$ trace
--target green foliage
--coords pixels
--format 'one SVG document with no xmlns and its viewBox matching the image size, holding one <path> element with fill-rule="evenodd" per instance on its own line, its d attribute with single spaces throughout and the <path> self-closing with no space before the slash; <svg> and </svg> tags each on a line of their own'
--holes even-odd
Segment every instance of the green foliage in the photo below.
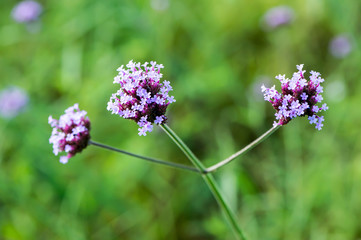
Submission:
<svg viewBox="0 0 361 240">
<path fill-rule="evenodd" d="M 204 239 L 234 239 L 217 205 L 200 176 L 155 165 L 90 146 L 66 165 L 59 164 L 48 142 L 51 129 L 47 122 L 48 114 L 58 118 L 68 106 L 78 102 L 81 108 L 87 111 L 92 124 L 92 139 L 135 153 L 186 164 L 187 160 L 166 135 L 157 128 L 145 137 L 138 137 L 136 124 L 110 114 L 106 109 L 108 99 L 117 89 L 112 83 L 116 68 L 132 59 L 139 61 L 155 60 L 164 64 L 164 78 L 171 81 L 177 101 L 168 109 L 169 124 L 207 166 L 227 157 L 247 144 L 272 126 L 274 109 L 261 97 L 259 86 L 261 79 L 268 79 L 267 86 L 278 83 L 273 77 L 281 73 L 290 76 L 295 69 L 296 64 L 305 63 L 305 69 L 319 71 L 325 79 L 325 102 L 331 107 L 325 114 L 325 126 L 319 133 L 304 119 L 297 119 L 282 128 L 246 155 L 216 172 L 215 175 L 232 207 L 237 211 L 240 224 L 250 239 L 309 239 L 361 239 L 361 228 L 358 217 L 361 213 L 361 154 L 359 148 L 361 143 L 359 123 L 361 95 L 360 67 L 361 60 L 359 27 L 361 2 L 355 0 L 275 1 L 198 0 L 170 1 L 167 10 L 154 10 L 148 0 L 114 0 L 102 1 L 88 0 L 40 1 L 44 8 L 39 32 L 29 32 L 24 24 L 16 23 L 9 15 L 16 1 L 2 0 L 0 4 L 0 90 L 12 84 L 23 88 L 29 93 L 30 102 L 25 112 L 10 120 L 0 119 L 0 239 Z M 269 7 L 287 4 L 294 9 L 296 17 L 292 24 L 267 32 L 260 27 L 260 20 Z M 335 59 L 328 51 L 329 41 L 335 36 L 345 32 L 352 38 L 353 50 L 345 59 Z"/>
</svg>

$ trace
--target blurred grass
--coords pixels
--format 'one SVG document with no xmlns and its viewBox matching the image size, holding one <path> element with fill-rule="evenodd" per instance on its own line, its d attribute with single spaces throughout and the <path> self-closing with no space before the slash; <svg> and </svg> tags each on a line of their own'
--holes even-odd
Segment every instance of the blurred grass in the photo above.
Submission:
<svg viewBox="0 0 361 240">
<path fill-rule="evenodd" d="M 325 114 L 325 127 L 320 133 L 307 123 L 306 119 L 297 119 L 281 129 L 245 156 L 218 171 L 216 175 L 228 200 L 237 211 L 241 225 L 251 239 L 361 239 L 361 228 L 358 217 L 361 213 L 361 183 L 360 92 L 360 2 L 355 0 L 342 1 L 330 0 L 304 1 L 239 1 L 229 0 L 169 1 L 166 9 L 161 11 L 153 9 L 150 1 L 141 0 L 105 1 L 40 1 L 44 8 L 39 32 L 30 33 L 25 26 L 12 21 L 9 13 L 17 1 L 1 0 L 0 5 L 0 88 L 15 84 L 25 89 L 30 94 L 30 102 L 25 112 L 10 120 L 0 119 L 0 239 L 233 239 L 215 202 L 201 178 L 197 175 L 157 166 L 90 146 L 64 166 L 57 161 L 48 142 L 50 127 L 47 123 L 48 115 L 58 116 L 69 106 L 76 102 L 87 111 L 92 123 L 92 138 L 129 151 L 182 163 L 189 163 L 173 143 L 158 129 L 146 137 L 138 137 L 136 124 L 110 114 L 106 109 L 106 102 L 117 87 L 112 83 L 116 68 L 132 59 L 139 61 L 155 60 L 165 65 L 164 77 L 171 81 L 177 102 L 169 108 L 169 124 L 209 166 L 244 146 L 272 126 L 274 109 L 263 101 L 258 89 L 261 79 L 268 79 L 268 85 L 278 83 L 273 77 L 280 73 L 291 76 L 296 64 L 305 63 L 305 69 L 319 71 L 325 79 L 325 100 L 331 108 Z M 296 19 L 290 25 L 268 32 L 261 30 L 260 19 L 270 7 L 286 4 L 294 9 Z M 341 33 L 349 34 L 353 44 L 352 53 L 343 59 L 334 59 L 328 50 L 329 40 Z"/>
</svg>

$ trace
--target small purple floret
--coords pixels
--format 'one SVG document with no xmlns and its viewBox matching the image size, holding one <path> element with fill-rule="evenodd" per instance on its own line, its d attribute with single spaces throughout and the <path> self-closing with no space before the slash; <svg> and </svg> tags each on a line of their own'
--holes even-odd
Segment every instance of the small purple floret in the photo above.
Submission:
<svg viewBox="0 0 361 240">
<path fill-rule="evenodd" d="M 89 130 L 90 132 L 90 122 L 87 116 L 86 117 L 87 112 L 79 109 L 78 104 L 74 104 L 74 106 L 68 108 L 62 116 L 60 116 L 59 120 L 54 119 L 49 115 L 48 122 L 53 128 L 52 134 L 49 140 L 49 143 L 53 144 L 53 151 L 56 156 L 61 152 L 65 152 L 67 155 L 60 157 L 60 162 L 64 164 L 68 162 L 69 158 L 73 157 L 77 153 L 81 152 L 85 148 L 87 147 L 90 137 Z"/>
<path fill-rule="evenodd" d="M 143 64 L 131 61 L 126 65 L 125 69 L 123 65 L 118 69 L 119 74 L 114 79 L 113 83 L 120 84 L 120 89 L 110 97 L 110 101 L 108 103 L 107 110 L 124 118 L 133 120 L 139 125 L 139 136 L 146 136 L 146 132 L 151 132 L 153 128 L 153 123 L 158 125 L 166 123 L 167 117 L 165 116 L 166 110 L 169 104 L 176 101 L 173 96 L 169 96 L 168 92 L 173 90 L 170 84 L 170 82 L 165 80 L 161 83 L 161 79 L 163 75 L 160 71 L 164 66 L 153 61 L 149 63 L 147 62 Z"/>
<path fill-rule="evenodd" d="M 324 103 L 321 108 L 315 104 L 321 103 L 323 99 L 322 95 L 323 89 L 320 85 L 325 80 L 321 78 L 320 73 L 313 71 L 310 72 L 311 76 L 309 82 L 305 79 L 304 75 L 306 71 L 303 70 L 303 64 L 297 66 L 298 72 L 294 72 L 292 79 L 285 78 L 285 75 L 279 75 L 276 77 L 281 83 L 282 90 L 280 94 L 276 89 L 275 91 L 275 86 L 268 88 L 262 85 L 261 89 L 264 94 L 264 99 L 272 104 L 276 111 L 275 115 L 278 122 L 274 122 L 274 125 L 284 125 L 296 117 L 308 116 L 309 123 L 316 125 L 316 129 L 321 130 L 323 126 L 324 117 L 315 114 L 322 111 L 326 111 L 329 107 Z"/>
</svg>

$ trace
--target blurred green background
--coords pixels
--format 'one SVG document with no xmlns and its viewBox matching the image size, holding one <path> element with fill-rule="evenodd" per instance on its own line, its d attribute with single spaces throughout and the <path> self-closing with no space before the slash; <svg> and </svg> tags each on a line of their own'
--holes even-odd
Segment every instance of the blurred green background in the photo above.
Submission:
<svg viewBox="0 0 361 240">
<path fill-rule="evenodd" d="M 29 94 L 29 102 L 24 112 L 11 119 L 0 118 L 0 239 L 151 239 L 234 239 L 214 199 L 200 176 L 156 165 L 91 146 L 64 165 L 58 162 L 48 141 L 51 131 L 47 121 L 49 115 L 58 118 L 67 107 L 76 103 L 87 112 L 92 124 L 91 139 L 136 153 L 185 164 L 190 164 L 169 138 L 158 127 L 146 137 L 138 137 L 136 124 L 111 114 L 105 109 L 110 96 L 119 88 L 112 83 L 118 67 L 132 59 L 141 62 L 154 60 L 165 65 L 164 78 L 171 82 L 177 102 L 168 108 L 169 124 L 207 166 L 229 156 L 272 127 L 274 110 L 270 104 L 264 101 L 260 91 L 260 84 L 280 86 L 273 77 L 281 73 L 291 78 L 297 64 L 304 63 L 306 70 L 318 70 L 325 79 L 324 101 L 329 105 L 323 130 L 318 132 L 305 118 L 297 119 L 283 127 L 249 153 L 216 172 L 215 176 L 232 208 L 236 211 L 241 225 L 249 239 L 340 240 L 361 238 L 361 147 L 361 110 L 361 57 L 360 46 L 361 24 L 361 2 L 356 0 L 341 1 L 335 0 L 294 1 L 258 0 L 253 1 L 221 0 L 113 0 L 103 1 L 87 0 L 39 1 L 43 6 L 43 15 L 31 26 L 15 22 L 11 17 L 11 11 L 18 1 L 0 0 L 0 90 L 12 85 L 23 88 Z M 293 10 L 294 18 L 289 24 L 273 29 L 264 29 L 263 16 L 270 8 L 286 4 Z M 341 58 L 334 57 L 329 50 L 330 41 L 340 34 L 348 36 L 352 48 L 349 54 Z"/>
</svg>

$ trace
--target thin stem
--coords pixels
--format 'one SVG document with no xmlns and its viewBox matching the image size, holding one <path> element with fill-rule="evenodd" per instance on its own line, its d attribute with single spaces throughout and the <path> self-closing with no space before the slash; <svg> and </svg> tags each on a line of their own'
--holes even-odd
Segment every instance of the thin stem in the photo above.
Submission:
<svg viewBox="0 0 361 240">
<path fill-rule="evenodd" d="M 97 142 L 91 141 L 89 141 L 88 144 L 92 145 L 106 149 L 120 153 L 124 154 L 141 159 L 158 164 L 164 165 L 169 167 L 176 168 L 193 172 L 202 173 L 199 169 L 188 166 L 181 164 L 163 161 L 164 160 L 160 160 L 149 157 L 139 155 L 122 150 L 106 145 Z"/>
<path fill-rule="evenodd" d="M 200 162 L 194 154 L 188 147 L 175 133 L 170 127 L 165 124 L 161 125 L 159 125 L 168 135 L 176 144 L 183 152 L 187 157 L 202 173 L 205 169 L 204 165 Z"/>
<path fill-rule="evenodd" d="M 217 185 L 215 180 L 212 175 L 210 173 L 201 175 L 207 184 L 218 203 L 231 227 L 234 232 L 237 239 L 246 240 L 246 238 L 243 233 L 237 222 L 236 217 L 223 197 L 218 186 Z M 183 141 L 166 125 L 159 125 L 175 143 L 198 169 L 200 172 L 204 172 L 206 170 L 204 166 Z"/>
<path fill-rule="evenodd" d="M 275 126 L 270 129 L 258 138 L 242 149 L 229 157 L 214 165 L 205 169 L 206 173 L 208 173 L 212 172 L 221 167 L 229 163 L 237 157 L 243 154 L 244 154 L 256 146 L 268 137 L 274 132 L 281 127 L 278 125 L 276 126 Z"/>
</svg>

